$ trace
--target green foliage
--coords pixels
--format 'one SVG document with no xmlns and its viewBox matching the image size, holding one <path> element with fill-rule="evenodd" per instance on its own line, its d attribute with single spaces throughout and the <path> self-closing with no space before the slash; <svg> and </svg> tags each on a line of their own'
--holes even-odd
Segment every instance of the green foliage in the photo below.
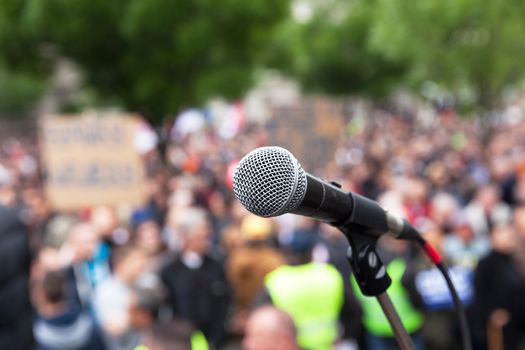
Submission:
<svg viewBox="0 0 525 350">
<path fill-rule="evenodd" d="M 307 0 L 314 9 L 314 16 L 301 26 L 296 37 L 300 45 L 294 50 L 304 57 L 288 70 L 299 77 L 310 88 L 327 92 L 343 93 L 356 92 L 371 95 L 388 93 L 393 86 L 409 87 L 418 92 L 426 82 L 433 82 L 443 89 L 453 93 L 461 105 L 470 104 L 485 111 L 497 106 L 505 88 L 514 86 L 522 80 L 525 74 L 525 47 L 522 43 L 525 32 L 525 22 L 522 18 L 525 8 L 525 2 L 518 0 L 484 1 L 480 0 L 331 0 L 327 1 Z"/>
<path fill-rule="evenodd" d="M 369 1 L 345 1 L 341 0 L 319 1 L 312 0 L 309 3 L 313 10 L 312 18 L 301 23 L 294 22 L 282 30 L 283 36 L 290 38 L 288 47 L 291 52 L 291 64 L 284 60 L 285 64 L 277 66 L 301 80 L 306 89 L 313 92 L 325 92 L 339 95 L 353 93 L 357 93 L 375 96 L 386 95 L 394 85 L 398 83 L 406 68 L 403 60 L 391 59 L 382 53 L 377 53 L 369 47 L 374 13 L 374 8 Z"/>
<path fill-rule="evenodd" d="M 20 113 L 24 114 L 31 111 L 30 110 L 38 100 L 45 88 L 45 81 L 42 79 L 23 72 L 15 72 L 17 73 L 0 68 L 0 116 L 4 113 L 11 116 Z"/>
<path fill-rule="evenodd" d="M 425 86 L 454 93 L 460 103 L 488 110 L 497 106 L 505 89 L 519 84 L 525 75 L 523 38 L 525 34 L 525 22 L 521 19 L 525 3 L 519 0 L 482 1 L 474 0 L 212 0 L 1 0 L 0 5 L 0 111 L 22 111 L 30 109 L 43 91 L 54 59 L 61 57 L 71 58 L 82 70 L 89 103 L 118 106 L 159 118 L 176 113 L 187 105 L 197 105 L 214 96 L 238 98 L 250 87 L 259 68 L 275 67 L 299 79 L 307 91 L 337 94 L 355 93 L 375 96 L 386 95 L 398 86 L 408 87 L 418 92 Z M 301 22 L 289 17 L 290 3 L 308 2 L 312 17 Z"/>
<path fill-rule="evenodd" d="M 522 43 L 525 32 L 525 23 L 522 18 L 525 8 L 525 3 L 518 0 L 490 1 L 472 0 L 423 0 L 419 1 L 399 0 L 377 0 L 376 5 L 377 10 L 372 25 L 374 29 L 370 42 L 375 52 L 381 53 L 390 58 L 408 62 L 411 68 L 407 77 L 409 82 L 417 84 L 427 80 L 435 81 L 460 96 L 459 92 L 463 89 L 470 90 L 474 97 L 475 104 L 484 109 L 494 108 L 500 100 L 503 89 L 517 83 L 523 79 L 525 72 L 523 61 L 525 57 L 525 47 Z"/>
<path fill-rule="evenodd" d="M 32 30 L 31 23 L 32 7 L 29 2 L 21 0 L 1 0 L 0 5 L 0 114 L 25 113 L 32 109 L 45 89 L 46 79 L 50 70 L 49 60 L 43 59 L 42 53 L 44 49 L 37 34 Z"/>
<path fill-rule="evenodd" d="M 59 54 L 71 58 L 83 69 L 87 85 L 95 88 L 101 101 L 117 102 L 124 107 L 158 117 L 177 112 L 185 105 L 198 104 L 213 96 L 237 98 L 252 84 L 252 70 L 262 64 L 263 53 L 269 43 L 271 28 L 288 14 L 289 2 L 281 0 L 226 0 L 222 1 L 200 0 L 32 0 L 38 10 L 34 20 L 41 33 L 58 48 Z"/>
</svg>

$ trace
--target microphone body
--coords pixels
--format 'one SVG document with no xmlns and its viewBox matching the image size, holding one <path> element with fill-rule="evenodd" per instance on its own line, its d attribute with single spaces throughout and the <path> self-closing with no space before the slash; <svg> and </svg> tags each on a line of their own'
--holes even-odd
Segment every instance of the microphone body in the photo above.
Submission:
<svg viewBox="0 0 525 350">
<path fill-rule="evenodd" d="M 325 222 L 332 223 L 336 223 L 346 221 L 352 213 L 354 204 L 352 198 L 345 193 L 334 183 L 328 183 L 307 173 L 306 176 L 306 191 L 302 201 L 295 209 L 291 209 L 290 213 L 301 215 Z"/>
<path fill-rule="evenodd" d="M 239 200 L 247 210 L 259 216 L 268 217 L 277 216 L 287 213 L 297 214 L 330 224 L 346 231 L 354 231 L 371 236 L 377 237 L 387 233 L 397 238 L 417 239 L 419 235 L 415 229 L 404 220 L 389 213 L 380 207 L 378 203 L 355 193 L 342 191 L 338 184 L 325 181 L 305 172 L 295 157 L 285 148 L 275 147 L 262 147 L 254 150 L 241 159 L 234 173 L 234 193 Z"/>
</svg>

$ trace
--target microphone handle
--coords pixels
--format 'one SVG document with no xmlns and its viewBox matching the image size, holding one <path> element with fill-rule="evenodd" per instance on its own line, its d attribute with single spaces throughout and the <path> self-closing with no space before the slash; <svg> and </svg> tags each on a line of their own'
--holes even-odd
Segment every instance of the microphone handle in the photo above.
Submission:
<svg viewBox="0 0 525 350">
<path fill-rule="evenodd" d="M 306 176 L 307 182 L 306 191 L 302 201 L 298 207 L 290 211 L 291 213 L 305 216 L 337 226 L 337 223 L 345 222 L 350 216 L 353 210 L 353 201 L 350 195 L 344 192 L 333 183 L 329 183 L 307 173 Z"/>
</svg>

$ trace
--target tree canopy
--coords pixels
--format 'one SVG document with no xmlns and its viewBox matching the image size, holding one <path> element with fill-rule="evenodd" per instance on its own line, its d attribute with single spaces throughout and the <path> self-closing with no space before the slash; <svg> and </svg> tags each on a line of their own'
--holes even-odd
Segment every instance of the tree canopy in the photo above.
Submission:
<svg viewBox="0 0 525 350">
<path fill-rule="evenodd" d="M 221 1 L 205 0 L 30 0 L 8 0 L 0 4 L 0 16 L 5 9 L 12 12 L 5 17 L 16 18 L 22 13 L 28 29 L 22 31 L 22 24 L 11 31 L 22 36 L 21 42 L 15 35 L 8 41 L 13 45 L 25 46 L 26 50 L 18 51 L 13 47 L 8 48 L 6 56 L 24 57 L 27 53 L 27 40 L 36 40 L 29 47 L 50 46 L 56 55 L 72 59 L 82 69 L 86 86 L 94 89 L 98 103 L 116 104 L 133 111 L 139 111 L 156 117 L 169 113 L 176 113 L 185 105 L 198 104 L 215 95 L 231 98 L 239 97 L 251 84 L 254 71 L 260 64 L 272 33 L 272 27 L 288 16 L 289 2 L 280 0 L 256 0 L 250 1 L 228 0 Z M 0 30 L 0 37 L 10 37 L 12 33 L 2 26 Z"/>
<path fill-rule="evenodd" d="M 31 10 L 24 1 L 16 0 L 2 0 L 0 4 L 0 113 L 27 112 L 31 107 L 33 102 L 37 100 L 45 89 L 46 79 L 49 73 L 49 64 L 41 57 L 45 56 L 44 49 L 40 44 L 39 38 L 31 28 Z"/>
<path fill-rule="evenodd" d="M 86 90 L 91 91 L 97 104 L 118 106 L 158 118 L 177 113 L 185 106 L 200 105 L 212 97 L 239 98 L 251 85 L 258 69 L 274 67 L 299 80 L 308 91 L 342 95 L 357 93 L 372 96 L 388 95 L 393 88 L 401 86 L 419 93 L 426 82 L 430 82 L 453 94 L 459 102 L 486 110 L 497 106 L 505 89 L 520 84 L 525 74 L 524 66 L 525 48 L 521 43 L 525 33 L 525 22 L 521 17 L 525 4 L 518 0 L 490 2 L 479 0 L 283 0 L 111 0 L 2 0 L 0 4 L 0 112 L 22 110 L 36 102 L 44 90 L 56 59 L 65 57 L 75 62 L 82 72 Z M 310 11 L 308 18 L 290 17 L 290 8 L 298 3 L 306 4 Z"/>
<path fill-rule="evenodd" d="M 353 92 L 368 94 L 388 92 L 395 86 L 407 87 L 417 92 L 425 82 L 431 81 L 451 92 L 459 102 L 487 110 L 496 107 L 504 90 L 521 82 L 525 74 L 525 67 L 522 63 L 525 58 L 525 46 L 521 43 L 525 32 L 525 22 L 521 19 L 525 9 L 525 3 L 518 0 L 507 0 L 488 2 L 480 0 L 384 0 L 320 1 L 310 0 L 312 6 L 319 8 L 308 22 L 302 24 L 300 41 L 303 55 L 309 58 L 306 65 L 295 65 L 297 74 L 307 86 L 324 90 L 344 93 Z"/>
</svg>

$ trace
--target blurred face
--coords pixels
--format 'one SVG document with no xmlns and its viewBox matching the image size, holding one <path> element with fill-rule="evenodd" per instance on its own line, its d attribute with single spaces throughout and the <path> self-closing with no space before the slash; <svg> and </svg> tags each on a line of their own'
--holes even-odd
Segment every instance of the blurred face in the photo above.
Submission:
<svg viewBox="0 0 525 350">
<path fill-rule="evenodd" d="M 455 200 L 448 196 L 438 196 L 433 199 L 431 213 L 431 217 L 434 222 L 438 225 L 443 227 L 449 225 L 454 215 L 458 209 L 457 202 L 456 204 Z"/>
<path fill-rule="evenodd" d="M 235 200 L 232 204 L 231 210 L 230 214 L 235 222 L 241 222 L 242 220 L 248 213 L 247 211 L 240 202 L 240 201 Z"/>
<path fill-rule="evenodd" d="M 222 216 L 226 214 L 227 207 L 223 196 L 217 191 L 215 191 L 211 197 L 210 196 L 209 203 L 210 209 L 214 215 L 218 216 Z"/>
<path fill-rule="evenodd" d="M 446 185 L 449 181 L 449 175 L 446 168 L 445 167 L 442 162 L 433 162 L 428 168 L 428 175 L 430 179 L 431 182 L 437 186 L 441 186 Z"/>
<path fill-rule="evenodd" d="M 2 204 L 7 206 L 11 206 L 15 204 L 16 200 L 16 194 L 15 190 L 11 187 L 2 185 L 1 187 L 0 185 L 0 204 Z"/>
<path fill-rule="evenodd" d="M 186 240 L 185 250 L 194 252 L 202 256 L 208 252 L 210 248 L 210 234 L 211 234 L 209 226 L 207 223 L 199 223 L 189 235 Z"/>
<path fill-rule="evenodd" d="M 137 246 L 147 254 L 150 255 L 159 252 L 162 247 L 162 241 L 160 235 L 160 229 L 157 223 L 153 221 L 148 221 L 143 223 L 138 227 L 137 232 Z"/>
<path fill-rule="evenodd" d="M 267 327 L 258 327 L 252 323 L 248 322 L 246 330 L 245 340 L 244 338 L 243 345 L 244 349 L 249 350 L 271 350 L 275 349 L 275 335 L 272 330 Z"/>
<path fill-rule="evenodd" d="M 279 323 L 274 316 L 266 312 L 256 312 L 250 316 L 246 324 L 245 333 L 245 337 L 242 343 L 244 350 L 272 350 L 276 349 L 285 350 L 289 350 L 298 349 L 295 345 L 295 340 L 292 335 L 287 332 Z"/>
<path fill-rule="evenodd" d="M 124 258 L 119 262 L 116 268 L 117 274 L 125 281 L 132 282 L 144 272 L 146 265 L 147 261 L 145 255 L 138 251 L 133 251 Z"/>
<path fill-rule="evenodd" d="M 492 243 L 493 249 L 499 252 L 507 254 L 511 253 L 515 249 L 516 245 L 516 233 L 513 227 L 509 225 L 497 227 L 492 231 Z"/>
<path fill-rule="evenodd" d="M 409 186 L 406 193 L 407 198 L 412 201 L 423 201 L 426 199 L 427 195 L 427 188 L 425 182 L 420 180 L 421 179 L 411 179 L 409 182 Z"/>
<path fill-rule="evenodd" d="M 48 214 L 48 210 L 47 205 L 41 193 L 33 189 L 28 189 L 30 190 L 25 191 L 23 195 L 23 199 L 26 205 L 30 208 L 33 219 L 38 221 L 42 220 L 46 218 Z"/>
<path fill-rule="evenodd" d="M 498 203 L 499 199 L 499 194 L 497 189 L 493 187 L 487 187 L 485 188 L 484 188 L 480 191 L 478 199 L 481 204 L 485 209 L 489 210 L 491 209 Z"/>
<path fill-rule="evenodd" d="M 97 207 L 93 213 L 92 218 L 92 223 L 96 229 L 98 233 L 103 237 L 107 237 L 113 233 L 117 226 L 117 219 L 115 214 L 113 210 L 109 207 Z"/>
<path fill-rule="evenodd" d="M 95 232 L 92 226 L 84 223 L 74 226 L 71 232 L 69 241 L 72 247 L 75 261 L 82 261 L 91 259 L 99 243 Z"/>
<path fill-rule="evenodd" d="M 470 225 L 466 224 L 458 225 L 455 229 L 455 234 L 465 242 L 469 242 L 474 238 L 474 234 L 472 229 L 471 229 Z"/>
<path fill-rule="evenodd" d="M 244 243 L 244 239 L 242 233 L 238 227 L 231 227 L 223 231 L 221 238 L 221 243 L 224 248 L 227 252 L 230 252 L 237 248 L 242 247 Z"/>
</svg>

